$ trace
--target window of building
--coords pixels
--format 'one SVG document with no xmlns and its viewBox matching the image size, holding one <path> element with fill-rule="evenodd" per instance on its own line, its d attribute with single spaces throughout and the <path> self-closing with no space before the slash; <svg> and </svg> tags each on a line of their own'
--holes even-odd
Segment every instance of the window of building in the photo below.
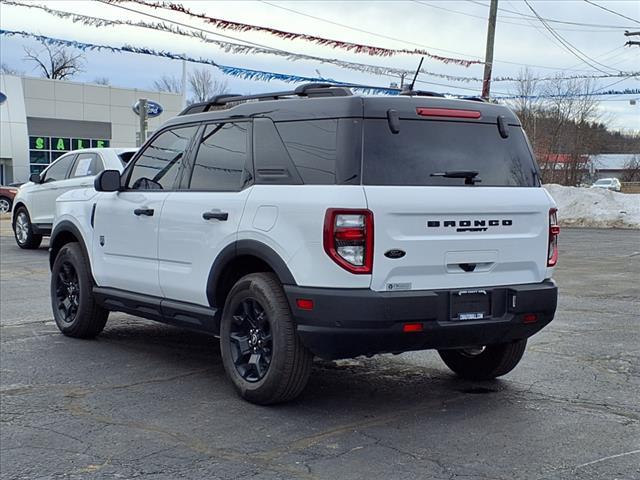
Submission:
<svg viewBox="0 0 640 480">
<path fill-rule="evenodd" d="M 65 137 L 38 136 L 29 136 L 29 151 L 30 167 L 31 173 L 39 173 L 45 169 L 48 165 L 66 153 L 73 150 L 88 148 L 105 148 L 110 146 L 110 140 L 106 139 L 69 138 Z"/>
</svg>

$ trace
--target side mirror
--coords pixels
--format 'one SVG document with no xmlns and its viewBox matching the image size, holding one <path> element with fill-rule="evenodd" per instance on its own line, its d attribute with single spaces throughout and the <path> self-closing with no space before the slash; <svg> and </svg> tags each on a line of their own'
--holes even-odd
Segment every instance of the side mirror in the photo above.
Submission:
<svg viewBox="0 0 640 480">
<path fill-rule="evenodd" d="M 41 175 L 38 173 L 32 173 L 29 178 L 29 181 L 38 184 L 42 182 Z"/>
<path fill-rule="evenodd" d="M 120 190 L 120 172 L 117 170 L 105 170 L 96 176 L 94 183 L 94 187 L 96 191 L 103 192 L 112 192 Z"/>
</svg>

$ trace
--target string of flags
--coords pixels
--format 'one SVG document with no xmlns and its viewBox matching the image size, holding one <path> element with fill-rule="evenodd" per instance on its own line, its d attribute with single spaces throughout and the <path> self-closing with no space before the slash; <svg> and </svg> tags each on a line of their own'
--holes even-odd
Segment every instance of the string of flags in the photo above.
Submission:
<svg viewBox="0 0 640 480">
<path fill-rule="evenodd" d="M 359 63 L 290 52 L 276 49 L 247 45 L 213 39 L 206 35 L 202 29 L 188 30 L 169 23 L 126 20 L 112 20 L 52 9 L 47 6 L 11 0 L 5 0 L 3 4 L 15 6 L 38 9 L 56 17 L 92 27 L 123 26 L 142 28 L 193 38 L 203 42 L 216 45 L 228 53 L 253 55 L 268 54 L 283 57 L 290 61 L 310 60 L 333 65 L 363 73 L 383 76 L 396 77 L 414 75 L 414 71 L 391 67 Z M 443 79 L 450 81 L 469 83 L 474 82 L 480 83 L 483 79 L 475 77 L 450 75 L 432 72 L 421 69 L 419 74 Z M 593 79 L 616 78 L 640 75 L 640 72 L 621 72 L 617 74 L 564 76 L 563 79 L 581 79 L 588 78 Z M 518 82 L 518 78 L 506 76 L 493 77 L 492 82 Z M 556 79 L 558 77 L 546 77 L 533 79 L 539 81 Z"/>
<path fill-rule="evenodd" d="M 120 47 L 56 38 L 20 31 L 0 29 L 0 35 L 9 36 L 19 36 L 25 38 L 30 38 L 51 45 L 70 47 L 85 51 L 107 51 L 113 53 L 120 52 L 140 54 L 175 60 L 182 60 L 194 63 L 210 65 L 220 70 L 223 74 L 245 79 L 262 81 L 266 82 L 276 80 L 288 83 L 322 82 L 349 87 L 365 94 L 380 93 L 392 95 L 399 95 L 400 89 L 356 84 L 323 77 L 312 77 L 244 68 L 219 64 L 213 60 L 201 57 L 193 57 L 164 50 L 157 50 L 145 47 L 137 47 L 130 45 L 124 45 Z M 635 95 L 640 94 L 640 89 L 625 89 L 623 90 L 609 90 L 591 94 L 584 94 L 575 96 L 594 95 L 600 96 L 613 95 Z M 538 95 L 525 98 L 539 99 L 556 97 L 552 95 Z M 496 97 L 496 99 L 505 99 L 524 98 L 519 96 L 510 96 Z M 458 97 L 459 95 L 442 92 L 445 96 Z"/>
</svg>

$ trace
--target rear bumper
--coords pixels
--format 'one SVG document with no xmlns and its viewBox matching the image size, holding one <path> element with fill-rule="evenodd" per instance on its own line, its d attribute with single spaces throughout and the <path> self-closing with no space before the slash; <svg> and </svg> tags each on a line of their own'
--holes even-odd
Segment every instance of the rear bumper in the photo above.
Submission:
<svg viewBox="0 0 640 480">
<path fill-rule="evenodd" d="M 396 353 L 414 350 L 459 348 L 500 343 L 531 337 L 553 320 L 557 304 L 557 287 L 551 279 L 541 283 L 483 288 L 491 297 L 491 315 L 480 320 L 451 320 L 451 296 L 461 290 L 408 291 L 404 292 L 377 292 L 367 289 L 336 289 L 283 286 L 297 325 L 298 333 L 303 342 L 314 354 L 327 359 L 348 358 L 357 356 L 391 352 Z M 424 331 L 407 333 L 403 332 L 404 323 L 420 323 Z M 296 299 L 309 299 L 313 301 L 313 310 L 304 310 L 297 307 Z M 535 321 L 531 320 L 531 314 L 535 314 Z M 529 323 L 525 322 L 525 314 Z"/>
</svg>

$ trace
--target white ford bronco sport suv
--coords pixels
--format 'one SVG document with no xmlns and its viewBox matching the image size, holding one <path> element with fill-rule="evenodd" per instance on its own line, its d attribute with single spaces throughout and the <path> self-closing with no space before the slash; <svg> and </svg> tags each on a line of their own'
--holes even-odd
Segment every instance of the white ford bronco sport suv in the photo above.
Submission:
<svg viewBox="0 0 640 480">
<path fill-rule="evenodd" d="M 104 327 L 109 311 L 119 311 L 219 336 L 224 368 L 240 396 L 253 403 L 272 404 L 299 396 L 309 378 L 313 355 L 329 359 L 437 348 L 446 365 L 460 376 L 478 380 L 495 378 L 512 370 L 521 359 L 528 338 L 550 323 L 556 310 L 557 288 L 551 277 L 557 258 L 556 204 L 541 186 L 538 168 L 517 117 L 505 107 L 479 101 L 420 96 L 359 96 L 342 87 L 311 83 L 292 91 L 249 96 L 223 96 L 190 107 L 156 131 L 122 172 L 107 170 L 96 177 L 95 188 L 69 192 L 57 200 L 57 216 L 50 242 L 51 296 L 55 322 L 65 335 L 84 338 L 98 335 Z"/>
</svg>

